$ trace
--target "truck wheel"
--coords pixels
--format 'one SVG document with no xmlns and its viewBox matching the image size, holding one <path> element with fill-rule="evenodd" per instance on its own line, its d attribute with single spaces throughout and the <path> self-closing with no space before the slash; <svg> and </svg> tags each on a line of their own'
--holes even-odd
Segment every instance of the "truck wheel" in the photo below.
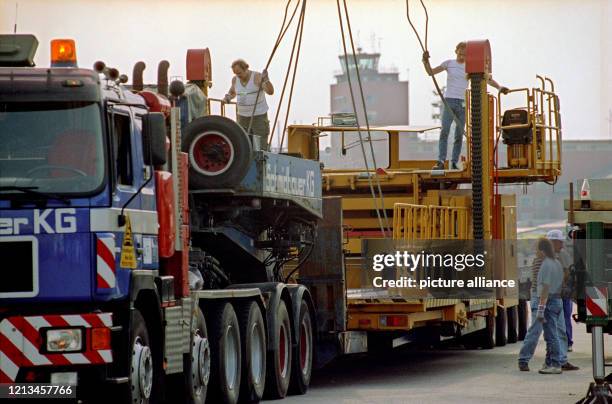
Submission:
<svg viewBox="0 0 612 404">
<path fill-rule="evenodd" d="M 191 334 L 191 350 L 190 354 L 186 356 L 184 367 L 186 386 L 186 399 L 184 402 L 190 404 L 204 404 L 206 398 L 211 366 L 211 354 L 207 330 L 204 317 L 202 311 L 198 308 L 196 312 Z"/>
<path fill-rule="evenodd" d="M 168 388 L 166 397 L 172 397 L 173 401 L 189 404 L 204 404 L 207 396 L 207 389 L 210 376 L 210 349 L 208 336 L 204 316 L 199 307 L 194 315 L 192 326 L 190 344 L 191 348 L 190 353 L 184 355 L 183 366 L 183 373 L 179 374 L 173 374 L 168 376 Z"/>
<path fill-rule="evenodd" d="M 297 342 L 293 355 L 293 365 L 291 377 L 290 391 L 294 394 L 305 394 L 310 383 L 312 369 L 313 355 L 313 338 L 312 319 L 309 307 L 306 301 L 302 299 L 299 312 L 299 317 L 297 317 L 299 334 L 296 336 Z"/>
<path fill-rule="evenodd" d="M 496 327 L 496 317 L 491 314 L 486 316 L 486 324 L 487 324 L 486 328 L 480 331 L 480 347 L 484 349 L 493 349 L 496 345 L 496 334 L 497 336 Z"/>
<path fill-rule="evenodd" d="M 521 299 L 518 306 L 518 340 L 520 341 L 524 340 L 528 327 L 528 301 Z"/>
<path fill-rule="evenodd" d="M 505 346 L 507 342 L 507 323 L 506 308 L 498 307 L 497 311 L 497 315 L 495 319 L 496 325 L 496 346 Z"/>
<path fill-rule="evenodd" d="M 131 316 L 131 327 L 130 340 L 131 348 L 129 354 L 130 361 L 128 391 L 129 402 L 133 404 L 145 404 L 158 402 L 159 377 L 158 370 L 158 364 L 154 363 L 154 353 L 150 341 L 146 323 L 141 313 L 138 309 L 133 309 Z"/>
<path fill-rule="evenodd" d="M 216 307 L 211 312 L 210 337 L 211 357 L 212 361 L 211 372 L 211 393 L 216 398 L 215 403 L 222 402 L 226 404 L 235 404 L 238 399 L 240 386 L 241 366 L 241 356 L 240 335 L 239 326 L 235 311 L 230 303 L 223 303 Z"/>
<path fill-rule="evenodd" d="M 266 329 L 260 308 L 256 302 L 251 301 L 246 303 L 241 307 L 239 318 L 242 352 L 242 383 L 240 393 L 240 401 L 248 403 L 254 402 L 258 402 L 262 399 L 264 391 L 266 374 Z"/>
<path fill-rule="evenodd" d="M 291 339 L 291 325 L 289 316 L 285 302 L 281 299 L 274 314 L 273 335 L 270 336 L 271 351 L 267 360 L 267 374 L 265 394 L 268 398 L 276 399 L 285 398 L 289 386 L 291 371 L 292 350 Z"/>
<path fill-rule="evenodd" d="M 518 339 L 517 337 L 518 327 L 517 306 L 513 306 L 506 309 L 507 313 L 507 343 L 516 343 Z"/>
<path fill-rule="evenodd" d="M 206 116 L 195 119 L 186 126 L 183 131 L 182 150 L 188 154 L 189 160 L 189 188 L 194 189 L 219 188 L 232 188 L 238 185 L 246 174 L 250 166 L 252 146 L 246 133 L 236 122 L 221 116 Z"/>
</svg>

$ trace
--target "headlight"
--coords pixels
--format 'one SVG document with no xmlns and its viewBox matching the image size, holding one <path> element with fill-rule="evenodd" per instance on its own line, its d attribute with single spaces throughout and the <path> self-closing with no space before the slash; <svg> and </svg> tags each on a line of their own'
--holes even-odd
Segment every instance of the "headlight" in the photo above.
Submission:
<svg viewBox="0 0 612 404">
<path fill-rule="evenodd" d="M 49 329 L 46 333 L 46 347 L 48 352 L 56 352 L 79 351 L 82 349 L 82 329 Z"/>
</svg>

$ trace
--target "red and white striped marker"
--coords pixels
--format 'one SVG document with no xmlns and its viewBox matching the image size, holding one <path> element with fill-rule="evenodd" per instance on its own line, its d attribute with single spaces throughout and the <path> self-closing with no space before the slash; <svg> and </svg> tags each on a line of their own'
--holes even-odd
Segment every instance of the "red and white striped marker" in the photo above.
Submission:
<svg viewBox="0 0 612 404">
<path fill-rule="evenodd" d="M 597 317 L 601 317 L 606 318 L 608 315 L 608 294 L 607 287 L 586 287 L 586 302 L 587 316 Z"/>
<path fill-rule="evenodd" d="M 109 233 L 107 234 L 98 234 L 96 237 L 97 263 L 97 289 L 108 289 L 115 288 L 116 284 L 116 273 L 115 238 L 114 234 Z"/>
<path fill-rule="evenodd" d="M 43 340 L 40 329 L 44 327 L 63 327 L 80 326 L 86 329 L 97 328 L 112 328 L 112 313 L 92 313 L 77 315 L 51 315 L 20 317 L 10 317 L 3 319 L 0 323 L 0 383 L 12 383 L 16 380 L 20 367 L 49 366 L 63 366 L 79 364 L 101 364 L 113 362 L 111 349 L 93 350 L 85 344 L 86 349 L 79 353 L 56 353 L 44 354 L 40 352 Z M 87 331 L 84 336 L 88 335 Z"/>
</svg>

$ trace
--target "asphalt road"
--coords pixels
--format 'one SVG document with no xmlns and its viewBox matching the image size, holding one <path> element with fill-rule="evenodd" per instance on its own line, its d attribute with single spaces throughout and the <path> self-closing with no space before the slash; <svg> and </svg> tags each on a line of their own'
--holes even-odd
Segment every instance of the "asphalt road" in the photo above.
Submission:
<svg viewBox="0 0 612 404">
<path fill-rule="evenodd" d="M 466 350 L 455 348 L 428 351 L 409 349 L 396 350 L 392 353 L 380 356 L 373 355 L 345 357 L 314 373 L 310 389 L 306 395 L 287 397 L 282 404 L 299 404 L 328 403 L 338 404 L 375 403 L 393 404 L 400 403 L 553 403 L 557 404 L 574 403 L 584 395 L 592 377 L 591 354 L 591 339 L 584 325 L 574 325 L 575 339 L 574 352 L 570 353 L 570 362 L 580 367 L 578 371 L 565 372 L 560 375 L 542 375 L 537 372 L 544 360 L 545 342 L 541 339 L 535 356 L 530 364 L 531 372 L 520 372 L 517 367 L 517 360 L 521 342 L 489 350 Z"/>
</svg>

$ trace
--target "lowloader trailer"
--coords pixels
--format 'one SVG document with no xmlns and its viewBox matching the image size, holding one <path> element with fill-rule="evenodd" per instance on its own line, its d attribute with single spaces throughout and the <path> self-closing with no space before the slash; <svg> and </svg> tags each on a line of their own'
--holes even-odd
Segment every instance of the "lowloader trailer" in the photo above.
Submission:
<svg viewBox="0 0 612 404">
<path fill-rule="evenodd" d="M 559 100 L 551 80 L 538 76 L 540 87 L 513 89 L 506 95 L 499 93 L 496 97 L 487 93 L 487 78 L 491 71 L 489 41 L 467 41 L 466 70 L 470 87 L 466 93 L 467 158 L 461 170 L 432 170 L 436 160 L 412 160 L 402 156 L 419 146 L 418 134 L 437 128 L 406 126 L 356 126 L 355 114 L 350 125 L 338 120 L 326 125 L 323 117 L 314 125 L 291 125 L 288 134 L 288 150 L 291 154 L 318 161 L 330 160 L 328 146 L 336 159 L 323 169 L 324 218 L 320 224 L 318 239 L 343 250 L 342 256 L 330 255 L 329 248 L 319 251 L 312 265 L 308 262 L 300 268 L 297 279 L 311 290 L 318 312 L 320 333 L 329 333 L 341 326 L 349 332 L 350 350 L 396 346 L 413 341 L 435 344 L 443 339 L 458 338 L 467 346 L 490 348 L 523 339 L 527 328 L 528 304 L 515 293 L 500 293 L 493 299 L 448 299 L 420 298 L 399 288 L 378 288 L 372 286 L 371 268 L 366 267 L 364 246 L 368 240 L 387 238 L 408 242 L 435 240 L 498 240 L 504 245 L 502 259 L 494 265 L 494 279 L 517 280 L 517 208 L 514 194 L 499 193 L 500 185 L 539 182 L 554 183 L 561 173 L 561 121 Z M 510 97 L 521 100 L 518 107 L 503 109 Z M 369 146 L 376 150 L 375 157 L 381 164 L 376 167 Z M 505 164 L 501 163 L 502 148 L 506 149 Z M 369 162 L 364 164 L 360 142 Z"/>
</svg>

